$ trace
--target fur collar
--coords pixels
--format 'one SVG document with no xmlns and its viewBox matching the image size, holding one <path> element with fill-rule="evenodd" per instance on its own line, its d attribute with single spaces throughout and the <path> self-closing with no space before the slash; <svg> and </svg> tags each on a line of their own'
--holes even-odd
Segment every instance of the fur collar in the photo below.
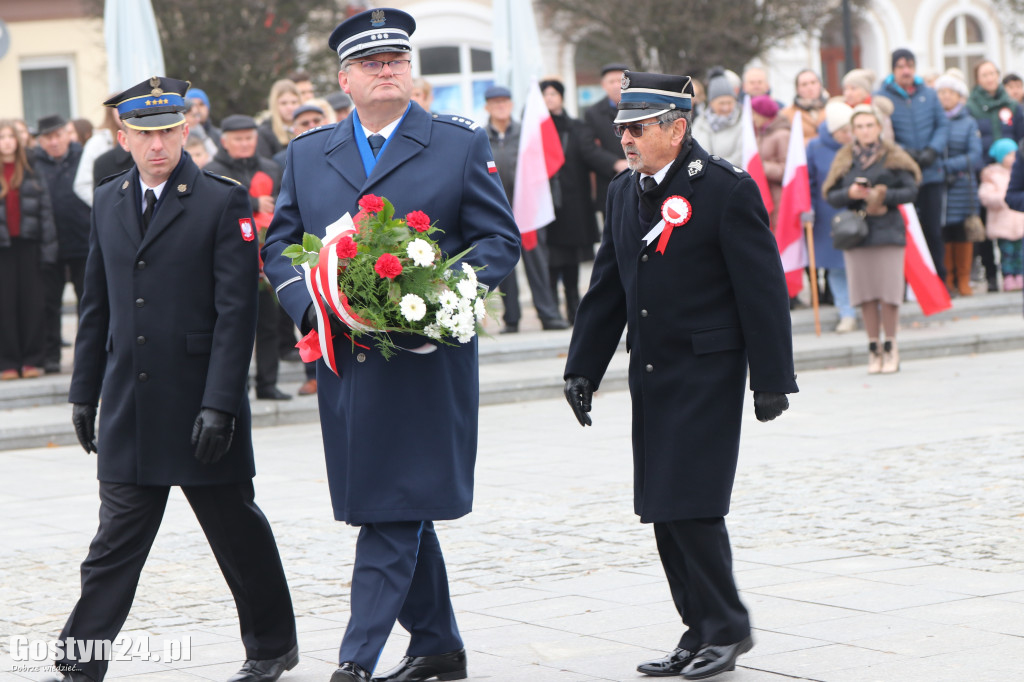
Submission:
<svg viewBox="0 0 1024 682">
<path fill-rule="evenodd" d="M 885 156 L 884 167 L 893 170 L 901 170 L 911 172 L 917 184 L 921 182 L 921 171 L 915 161 L 901 148 L 883 139 L 882 144 Z M 823 195 L 827 195 L 830 190 L 840 182 L 853 165 L 853 159 L 852 144 L 847 144 L 838 150 L 822 188 Z"/>
</svg>

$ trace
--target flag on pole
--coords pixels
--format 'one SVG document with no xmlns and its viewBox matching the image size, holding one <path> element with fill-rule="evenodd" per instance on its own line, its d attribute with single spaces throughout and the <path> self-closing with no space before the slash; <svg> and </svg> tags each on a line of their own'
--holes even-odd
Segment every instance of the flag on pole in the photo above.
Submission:
<svg viewBox="0 0 1024 682">
<path fill-rule="evenodd" d="M 808 265 L 808 256 L 801 219 L 801 214 L 811 210 L 811 199 L 801 112 L 797 110 L 794 115 L 789 140 L 778 215 L 775 227 L 775 234 L 787 282 L 790 298 L 796 296 L 802 288 L 803 270 Z"/>
<path fill-rule="evenodd" d="M 938 275 L 927 245 L 914 205 L 910 203 L 899 206 L 907 231 L 904 266 L 906 279 L 925 316 L 931 315 L 952 307 L 951 299 L 943 281 Z"/>
<path fill-rule="evenodd" d="M 773 213 L 774 205 L 758 149 L 754 127 L 753 114 L 750 102 L 751 97 L 744 97 L 741 125 L 742 133 L 742 167 L 755 181 L 760 191 L 764 205 L 769 215 Z"/>
<path fill-rule="evenodd" d="M 519 143 L 513 200 L 513 214 L 521 232 L 524 249 L 530 250 L 536 246 L 536 230 L 551 223 L 555 217 L 549 179 L 564 165 L 564 154 L 556 127 L 545 104 L 537 82 L 533 81 L 527 92 Z"/>
</svg>

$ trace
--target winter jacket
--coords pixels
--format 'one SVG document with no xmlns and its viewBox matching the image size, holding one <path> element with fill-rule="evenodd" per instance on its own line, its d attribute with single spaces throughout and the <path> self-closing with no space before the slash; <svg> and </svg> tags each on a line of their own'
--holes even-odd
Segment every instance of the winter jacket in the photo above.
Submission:
<svg viewBox="0 0 1024 682">
<path fill-rule="evenodd" d="M 488 121 L 485 127 L 488 137 L 499 177 L 508 200 L 511 205 L 514 194 L 514 187 L 521 128 L 520 124 L 511 120 L 503 135 Z M 603 211 L 603 205 L 598 207 Z"/>
<path fill-rule="evenodd" d="M 833 247 L 831 237 L 831 220 L 839 210 L 827 202 L 822 193 L 822 189 L 837 151 L 842 147 L 828 131 L 826 122 L 822 122 L 818 128 L 817 135 L 807 146 L 807 165 L 814 219 L 814 247 L 816 266 L 820 268 L 845 268 L 842 252 Z"/>
<path fill-rule="evenodd" d="M 991 239 L 999 238 L 1013 240 L 1024 238 L 1024 213 L 1009 208 L 1005 199 L 1010 179 L 1010 170 L 999 164 L 990 164 L 981 171 L 981 182 L 978 192 L 980 203 L 987 209 L 986 224 L 987 236 Z"/>
<path fill-rule="evenodd" d="M 802 121 L 803 133 L 805 142 L 812 140 L 818 135 L 818 128 L 820 124 L 824 122 L 824 107 L 827 102 L 826 98 L 823 97 L 813 103 L 816 105 L 809 109 L 802 108 L 795 102 L 789 106 L 780 110 L 779 115 L 785 119 L 791 125 L 796 112 L 799 111 L 802 116 Z"/>
<path fill-rule="evenodd" d="M 909 153 L 914 160 L 925 147 L 932 149 L 936 155 L 936 161 L 925 168 L 921 169 L 922 175 L 921 184 L 930 184 L 945 181 L 942 165 L 937 161 L 943 157 L 947 143 L 949 126 L 943 109 L 934 90 L 924 84 L 922 79 L 915 77 L 915 90 L 912 96 L 896 83 L 892 75 L 889 75 L 876 95 L 890 99 L 894 105 L 891 120 L 896 143 Z"/>
<path fill-rule="evenodd" d="M 791 123 L 781 116 L 776 116 L 764 129 L 756 133 L 759 154 L 774 205 L 774 209 L 771 215 L 771 223 L 774 227 L 779 208 L 789 143 Z"/>
<path fill-rule="evenodd" d="M 18 190 L 21 210 L 19 238 L 23 239 L 39 241 L 41 248 L 40 255 L 43 263 L 56 263 L 58 255 L 57 233 L 53 217 L 50 195 L 44 179 L 36 172 L 26 172 Z M 7 224 L 6 203 L 5 199 L 0 199 L 0 248 L 10 248 L 11 239 Z"/>
<path fill-rule="evenodd" d="M 693 138 L 711 155 L 717 155 L 738 166 L 742 165 L 742 136 L 741 109 L 738 104 L 733 111 L 732 120 L 729 125 L 717 131 L 713 131 L 708 121 L 708 116 L 702 115 L 693 122 Z"/>
<path fill-rule="evenodd" d="M 83 149 L 79 143 L 72 142 L 67 153 L 61 159 L 53 159 L 40 148 L 34 148 L 31 161 L 34 168 L 43 178 L 50 195 L 54 221 L 56 225 L 60 259 L 86 258 L 88 254 L 91 214 L 91 208 L 74 193 L 73 184 L 81 158 Z"/>
<path fill-rule="evenodd" d="M 881 157 L 869 166 L 863 168 L 854 157 L 851 145 L 845 145 L 837 153 L 823 187 L 824 195 L 832 206 L 841 209 L 862 210 L 866 208 L 866 201 L 849 199 L 848 191 L 855 178 L 866 177 L 872 186 L 885 185 L 888 189 L 884 200 L 885 214 L 866 216 L 869 232 L 861 247 L 887 245 L 906 245 L 906 228 L 901 214 L 898 209 L 901 204 L 910 203 L 916 199 L 921 173 L 916 163 L 906 152 L 891 143 L 884 141 Z"/>
<path fill-rule="evenodd" d="M 986 164 L 994 163 L 994 159 L 988 156 L 988 151 L 994 141 L 1005 137 L 1019 143 L 1024 136 L 1024 109 L 1010 97 L 1000 84 L 993 96 L 979 86 L 975 86 L 968 99 L 967 106 L 970 114 L 976 120 L 981 137 L 981 146 Z"/>
<path fill-rule="evenodd" d="M 975 119 L 970 116 L 966 108 L 962 108 L 950 121 L 949 138 L 946 153 L 936 164 L 941 164 L 944 171 L 947 185 L 944 216 L 941 225 L 951 225 L 960 223 L 969 215 L 978 213 L 976 177 L 983 164 L 981 140 Z"/>
</svg>

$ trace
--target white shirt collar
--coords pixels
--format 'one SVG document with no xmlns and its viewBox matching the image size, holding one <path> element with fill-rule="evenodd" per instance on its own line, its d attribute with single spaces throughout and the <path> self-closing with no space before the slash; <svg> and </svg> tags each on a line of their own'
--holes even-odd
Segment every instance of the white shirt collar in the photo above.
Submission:
<svg viewBox="0 0 1024 682">
<path fill-rule="evenodd" d="M 373 134 L 378 134 L 382 136 L 387 140 L 397 127 L 402 119 L 400 117 L 375 133 L 367 128 L 366 126 L 361 124 L 364 133 L 367 138 Z"/>
<path fill-rule="evenodd" d="M 143 211 L 145 211 L 146 204 L 145 199 L 145 193 L 147 189 L 152 189 L 158 202 L 167 183 L 167 180 L 154 187 L 150 187 L 143 182 L 140 175 L 139 182 L 141 191 L 140 195 L 142 198 L 141 206 Z"/>
<path fill-rule="evenodd" d="M 656 182 L 660 185 L 664 179 L 669 169 L 675 160 L 671 161 L 659 170 L 653 175 L 641 173 L 641 180 L 646 177 L 653 177 Z"/>
</svg>

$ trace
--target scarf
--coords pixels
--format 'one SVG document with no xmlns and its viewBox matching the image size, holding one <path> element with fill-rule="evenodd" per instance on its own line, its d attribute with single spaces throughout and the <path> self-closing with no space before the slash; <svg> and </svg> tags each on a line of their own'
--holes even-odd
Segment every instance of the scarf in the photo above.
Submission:
<svg viewBox="0 0 1024 682">
<path fill-rule="evenodd" d="M 724 116 L 713 113 L 709 107 L 704 114 L 712 131 L 717 133 L 735 123 L 739 112 L 739 108 L 737 105 L 729 115 Z"/>
<path fill-rule="evenodd" d="M 811 99 L 802 98 L 798 96 L 794 98 L 794 105 L 801 110 L 809 112 L 816 110 L 823 110 L 828 100 L 822 95 L 817 98 Z"/>
<path fill-rule="evenodd" d="M 965 102 L 961 102 L 949 110 L 944 112 L 948 120 L 956 119 L 965 108 Z"/>
<path fill-rule="evenodd" d="M 975 119 L 989 119 L 991 127 L 993 141 L 1003 138 L 1003 128 L 999 113 L 1004 108 L 1009 108 L 1011 112 L 1016 112 L 1017 103 L 1006 93 L 1002 85 L 999 85 L 994 94 L 990 94 L 980 86 L 975 86 L 967 101 L 967 109 Z"/>
<path fill-rule="evenodd" d="M 858 142 L 853 142 L 853 152 L 854 158 L 862 169 L 866 169 L 879 160 L 883 151 L 882 142 L 878 140 L 874 143 L 869 145 L 863 146 Z"/>
</svg>

